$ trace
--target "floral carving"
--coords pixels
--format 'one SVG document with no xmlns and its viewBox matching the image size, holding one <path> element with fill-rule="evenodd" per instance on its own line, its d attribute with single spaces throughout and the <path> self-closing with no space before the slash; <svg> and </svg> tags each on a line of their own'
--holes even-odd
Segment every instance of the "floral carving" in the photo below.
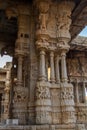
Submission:
<svg viewBox="0 0 87 130">
<path fill-rule="evenodd" d="M 73 99 L 74 98 L 73 93 L 73 89 L 71 88 L 63 88 L 61 94 L 61 99 L 64 99 L 62 100 L 67 99 Z"/>
<path fill-rule="evenodd" d="M 48 87 L 42 86 L 37 86 L 36 91 L 36 98 L 43 99 L 50 98 L 50 92 Z"/>
</svg>

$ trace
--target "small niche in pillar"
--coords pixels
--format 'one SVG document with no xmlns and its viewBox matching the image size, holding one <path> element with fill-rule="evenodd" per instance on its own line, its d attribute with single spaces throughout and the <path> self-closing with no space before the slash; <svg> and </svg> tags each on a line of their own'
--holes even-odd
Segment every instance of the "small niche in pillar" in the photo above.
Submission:
<svg viewBox="0 0 87 130">
<path fill-rule="evenodd" d="M 23 34 L 21 33 L 20 37 L 23 37 Z"/>
</svg>

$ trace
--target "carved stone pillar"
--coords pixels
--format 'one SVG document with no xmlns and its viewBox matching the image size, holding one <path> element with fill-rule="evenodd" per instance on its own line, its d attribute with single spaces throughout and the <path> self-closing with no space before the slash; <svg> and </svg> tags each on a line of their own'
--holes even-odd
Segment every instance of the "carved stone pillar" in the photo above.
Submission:
<svg viewBox="0 0 87 130">
<path fill-rule="evenodd" d="M 1 122 L 4 122 L 5 118 L 4 120 L 4 94 L 2 95 L 1 108 Z"/>
<path fill-rule="evenodd" d="M 55 81 L 55 76 L 54 63 L 54 52 L 50 52 L 50 80 L 53 84 Z"/>
<path fill-rule="evenodd" d="M 63 82 L 67 82 L 67 74 L 66 61 L 66 53 L 63 51 L 61 54 L 61 73 L 62 77 L 61 75 L 62 81 Z"/>
<path fill-rule="evenodd" d="M 83 99 L 85 104 L 87 102 L 86 95 L 86 91 L 85 82 L 83 82 Z"/>
<path fill-rule="evenodd" d="M 6 87 L 5 89 L 5 93 L 4 104 L 4 112 L 3 117 L 4 121 L 7 119 L 9 119 L 9 106 L 10 100 L 9 102 L 10 97 L 9 96 L 10 88 Z"/>
<path fill-rule="evenodd" d="M 77 81 L 75 86 L 76 90 L 76 103 L 79 103 L 79 96 L 78 87 L 78 83 Z"/>
<path fill-rule="evenodd" d="M 23 58 L 20 54 L 18 57 L 18 65 L 17 76 L 17 80 L 18 80 L 17 84 L 22 85 L 23 80 L 22 79 L 22 75 L 23 77 L 22 72 L 23 60 Z"/>
<path fill-rule="evenodd" d="M 17 86 L 14 86 L 14 106 L 13 115 L 14 113 L 13 117 L 17 119 L 18 119 L 19 124 L 26 124 L 26 119 L 27 113 L 26 115 L 27 111 L 27 103 L 28 93 L 28 89 L 27 88 L 23 86 L 23 77 L 22 79 L 23 75 L 23 67 L 22 69 L 23 65 L 23 56 L 22 55 L 18 55 L 18 63 L 17 78 Z"/>
<path fill-rule="evenodd" d="M 10 104 L 10 92 L 11 82 L 11 78 L 10 80 L 11 76 L 10 70 L 8 70 L 6 76 L 6 80 L 4 92 L 5 92 L 4 95 L 4 110 L 3 117 L 4 121 L 7 119 L 9 119 L 9 114 L 10 110 L 9 112 Z"/>
<path fill-rule="evenodd" d="M 19 6 L 18 7 L 18 12 L 19 10 L 18 15 L 18 37 L 16 41 L 15 50 L 15 55 L 17 59 L 18 63 L 17 74 L 17 82 L 15 86 L 14 87 L 14 93 L 13 114 L 13 118 L 18 119 L 19 124 L 22 124 L 23 125 L 27 123 L 27 113 L 28 97 L 28 88 L 23 86 L 24 85 L 23 82 L 24 84 L 23 75 L 23 70 L 24 60 L 28 55 L 29 47 L 28 49 L 29 39 L 29 9 L 27 5 L 21 5 Z M 22 11 L 23 10 L 25 11 Z"/>
<path fill-rule="evenodd" d="M 59 65 L 59 56 L 57 55 L 55 59 L 55 67 L 56 71 L 55 69 L 56 75 L 56 83 L 60 83 L 60 78 Z"/>
<path fill-rule="evenodd" d="M 50 85 L 47 81 L 46 79 L 47 77 L 46 69 L 47 70 L 45 53 L 47 50 L 49 43 L 48 44 L 49 35 L 47 31 L 47 24 L 48 16 L 49 4 L 48 0 L 35 0 L 35 6 L 37 7 L 39 14 L 38 19 L 37 23 L 38 21 L 38 27 L 36 31 L 36 46 L 38 50 L 40 50 L 40 77 L 38 83 L 37 81 L 36 90 L 36 124 L 50 124 L 52 123 L 51 110 L 51 104 L 50 89 Z"/>
<path fill-rule="evenodd" d="M 61 116 L 62 114 L 61 119 L 62 117 L 61 122 L 63 124 L 68 124 L 75 123 L 76 121 L 75 115 L 74 100 L 73 88 L 72 84 L 70 84 L 66 81 L 68 81 L 67 74 L 66 57 L 66 53 L 69 49 L 69 44 L 68 44 L 71 38 L 70 31 L 69 33 L 71 22 L 72 22 L 71 19 L 71 14 L 73 7 L 74 9 L 74 4 L 73 0 L 72 1 L 64 0 L 62 1 L 60 1 L 58 5 L 57 15 L 58 15 L 57 17 L 58 19 L 57 23 L 58 27 L 57 25 L 58 32 L 57 30 L 58 44 L 58 48 L 61 53 L 61 75 L 62 81 L 60 91 L 60 93 L 61 97 L 60 95 L 61 100 L 60 98 L 61 108 Z"/>
<path fill-rule="evenodd" d="M 40 50 L 40 80 L 46 80 L 46 64 L 45 61 L 46 63 L 45 55 L 45 51 L 44 50 Z"/>
</svg>

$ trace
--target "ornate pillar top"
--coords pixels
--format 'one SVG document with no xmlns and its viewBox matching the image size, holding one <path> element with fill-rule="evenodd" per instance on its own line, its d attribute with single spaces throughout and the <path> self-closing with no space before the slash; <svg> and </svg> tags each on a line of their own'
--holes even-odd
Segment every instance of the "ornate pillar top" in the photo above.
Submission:
<svg viewBox="0 0 87 130">
<path fill-rule="evenodd" d="M 49 4 L 50 6 L 49 0 L 36 0 L 35 5 L 36 3 L 36 6 L 39 10 L 41 13 L 47 13 L 49 9 Z"/>
<path fill-rule="evenodd" d="M 57 36 L 60 43 L 61 41 L 66 44 L 70 41 L 71 37 L 70 30 L 69 32 L 71 23 L 72 22 L 71 17 L 71 13 L 74 7 L 74 2 L 72 1 L 66 0 L 62 0 L 64 1 L 61 1 L 58 3 L 57 10 L 58 11 L 57 16 L 57 31 L 58 29 Z"/>
</svg>

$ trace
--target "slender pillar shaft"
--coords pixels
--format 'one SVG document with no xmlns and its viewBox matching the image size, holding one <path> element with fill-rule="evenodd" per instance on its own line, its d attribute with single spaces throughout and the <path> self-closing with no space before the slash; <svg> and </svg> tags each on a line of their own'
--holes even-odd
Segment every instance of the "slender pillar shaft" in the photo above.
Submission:
<svg viewBox="0 0 87 130">
<path fill-rule="evenodd" d="M 61 57 L 61 66 L 62 78 L 62 82 L 67 82 L 67 74 L 66 61 L 66 56 L 65 52 L 62 52 Z"/>
<path fill-rule="evenodd" d="M 46 78 L 46 73 L 45 60 L 45 52 L 46 51 L 42 50 L 40 52 L 40 80 L 45 80 Z"/>
<path fill-rule="evenodd" d="M 55 82 L 55 76 L 54 63 L 54 52 L 51 52 L 50 55 L 50 70 L 51 68 L 50 76 L 50 80 L 51 82 Z"/>
<path fill-rule="evenodd" d="M 83 99 L 85 104 L 87 102 L 86 99 L 86 91 L 85 82 L 83 82 Z"/>
<path fill-rule="evenodd" d="M 46 78 L 48 82 L 48 74 L 49 76 L 48 71 L 48 57 L 46 57 Z"/>
<path fill-rule="evenodd" d="M 76 87 L 75 85 L 76 89 L 76 103 L 79 103 L 79 97 L 78 86 L 78 82 L 76 82 Z"/>
<path fill-rule="evenodd" d="M 59 65 L 59 56 L 57 55 L 55 59 L 55 63 L 56 73 L 56 82 L 59 83 L 60 83 L 60 78 Z"/>
<path fill-rule="evenodd" d="M 23 57 L 19 56 L 18 59 L 18 70 L 17 74 L 18 82 L 21 83 L 22 83 L 22 67 Z"/>
</svg>

